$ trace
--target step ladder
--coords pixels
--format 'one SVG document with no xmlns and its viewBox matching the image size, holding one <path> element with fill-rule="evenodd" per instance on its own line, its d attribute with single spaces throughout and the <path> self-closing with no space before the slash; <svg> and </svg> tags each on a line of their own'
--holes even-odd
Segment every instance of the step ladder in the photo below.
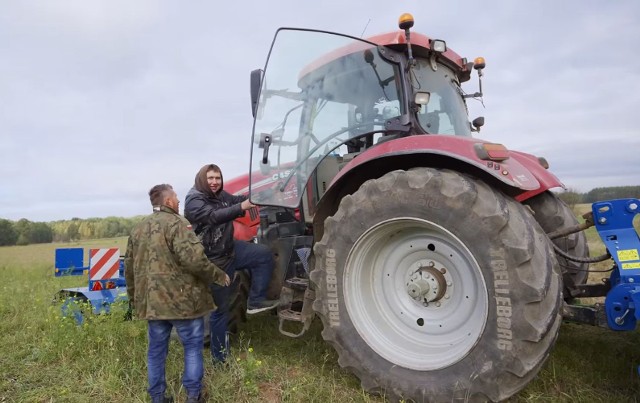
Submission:
<svg viewBox="0 0 640 403">
<path fill-rule="evenodd" d="M 282 289 L 280 299 L 281 302 L 278 308 L 279 326 L 280 333 L 293 338 L 297 338 L 303 335 L 309 328 L 315 315 L 312 308 L 312 305 L 315 299 L 315 291 L 309 288 L 309 279 L 294 277 L 285 281 L 286 285 Z M 301 328 L 299 332 L 295 333 L 285 330 L 284 327 L 286 322 L 292 322 L 299 323 Z"/>
</svg>

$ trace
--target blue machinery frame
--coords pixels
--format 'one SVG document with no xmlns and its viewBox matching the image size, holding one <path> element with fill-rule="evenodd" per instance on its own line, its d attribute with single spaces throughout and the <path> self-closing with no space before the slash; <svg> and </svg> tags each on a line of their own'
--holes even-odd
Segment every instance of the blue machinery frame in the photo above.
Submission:
<svg viewBox="0 0 640 403">
<path fill-rule="evenodd" d="M 640 199 L 619 199 L 594 203 L 592 207 L 595 226 L 602 240 L 615 263 L 614 269 L 610 278 L 611 289 L 606 296 L 605 306 L 608 326 L 614 330 L 632 330 L 636 328 L 637 321 L 640 317 L 640 239 L 633 225 L 633 221 L 636 214 L 640 213 Z"/>
<path fill-rule="evenodd" d="M 90 289 L 89 286 L 83 287 L 65 288 L 58 292 L 58 296 L 64 299 L 62 310 L 63 315 L 73 315 L 78 323 L 82 323 L 84 319 L 78 303 L 90 302 L 93 314 L 109 313 L 111 304 L 117 301 L 127 301 L 126 284 L 124 276 L 124 260 L 122 255 L 119 260 L 119 278 L 112 280 L 96 280 L 101 283 L 101 289 L 96 291 Z M 74 276 L 88 274 L 90 267 L 84 265 L 84 248 L 60 248 L 55 250 L 55 265 L 54 276 L 58 277 L 70 275 Z M 108 287 L 107 283 L 112 283 Z M 93 283 L 89 280 L 89 284 Z M 107 288 L 111 286 L 115 288 Z"/>
</svg>

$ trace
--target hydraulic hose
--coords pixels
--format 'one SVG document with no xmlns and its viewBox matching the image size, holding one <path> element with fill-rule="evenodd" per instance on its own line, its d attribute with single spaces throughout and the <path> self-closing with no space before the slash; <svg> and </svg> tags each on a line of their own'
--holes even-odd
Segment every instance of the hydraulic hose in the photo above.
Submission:
<svg viewBox="0 0 640 403">
<path fill-rule="evenodd" d="M 554 250 L 561 256 L 568 260 L 581 263 L 595 263 L 603 261 L 612 258 L 608 251 L 602 255 L 594 257 L 579 257 L 570 255 L 564 251 L 554 244 L 552 243 Z"/>
</svg>

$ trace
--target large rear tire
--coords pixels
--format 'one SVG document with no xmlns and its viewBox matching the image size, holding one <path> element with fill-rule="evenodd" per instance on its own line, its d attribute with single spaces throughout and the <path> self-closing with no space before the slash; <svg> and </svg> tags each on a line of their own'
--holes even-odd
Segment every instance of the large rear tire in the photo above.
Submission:
<svg viewBox="0 0 640 403">
<path fill-rule="evenodd" d="M 365 390 L 384 394 L 391 399 L 411 399 L 419 402 L 503 400 L 520 391 L 537 373 L 554 344 L 561 321 L 561 284 L 557 261 L 546 236 L 526 209 L 480 181 L 452 171 L 427 168 L 418 168 L 408 171 L 394 171 L 363 184 L 359 190 L 343 199 L 335 215 L 326 219 L 324 236 L 314 247 L 315 267 L 310 276 L 317 290 L 314 308 L 324 323 L 322 335 L 338 352 L 340 365 L 349 369 L 359 377 Z"/>
<path fill-rule="evenodd" d="M 535 219 L 545 232 L 549 233 L 577 225 L 579 223 L 574 213 L 561 199 L 549 192 L 545 192 L 523 202 L 533 209 Z M 554 244 L 569 255 L 585 258 L 589 257 L 589 250 L 587 240 L 583 231 L 554 239 Z M 586 284 L 588 277 L 588 272 L 589 264 L 570 261 L 559 255 L 556 255 L 565 278 L 565 287 L 571 287 L 571 282 L 575 285 Z M 571 298 L 570 289 L 566 289 L 565 298 L 567 299 Z M 566 276 L 570 276 L 567 280 Z"/>
</svg>

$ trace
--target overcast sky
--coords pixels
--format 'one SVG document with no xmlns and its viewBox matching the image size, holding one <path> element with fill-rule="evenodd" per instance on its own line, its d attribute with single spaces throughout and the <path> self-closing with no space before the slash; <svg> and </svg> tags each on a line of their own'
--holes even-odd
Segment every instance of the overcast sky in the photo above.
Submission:
<svg viewBox="0 0 640 403">
<path fill-rule="evenodd" d="M 198 169 L 206 163 L 218 163 L 227 179 L 248 171 L 252 119 L 249 92 L 249 71 L 263 67 L 275 30 L 281 26 L 314 28 L 359 36 L 366 27 L 365 36 L 396 30 L 399 14 L 410 11 L 415 17 L 414 31 L 447 41 L 448 46 L 467 59 L 484 56 L 487 63 L 483 84 L 485 108 L 470 100 L 471 117 L 485 115 L 485 125 L 479 137 L 548 158 L 553 172 L 569 187 L 585 192 L 596 186 L 640 185 L 640 1 L 545 0 L 541 1 L 304 1 L 202 1 L 86 0 L 32 1 L 0 1 L 0 218 L 49 221 L 79 217 L 133 216 L 150 212 L 147 190 L 156 183 L 172 183 L 183 201 Z M 476 75 L 466 85 L 467 92 L 476 91 Z"/>
</svg>

